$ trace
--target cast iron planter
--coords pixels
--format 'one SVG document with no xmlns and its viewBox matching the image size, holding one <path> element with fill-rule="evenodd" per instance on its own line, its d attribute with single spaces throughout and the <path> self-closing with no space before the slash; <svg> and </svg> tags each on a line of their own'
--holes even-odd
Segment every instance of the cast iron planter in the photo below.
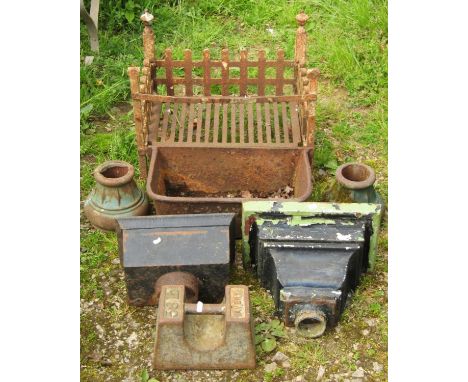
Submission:
<svg viewBox="0 0 468 382">
<path fill-rule="evenodd" d="M 123 217 L 141 216 L 147 213 L 149 205 L 146 195 L 138 188 L 134 180 L 134 167 L 127 162 L 114 160 L 105 162 L 96 168 L 94 172 L 94 177 L 96 181 L 96 186 L 91 192 L 84 204 L 84 211 L 89 221 L 97 228 L 107 231 L 114 231 L 117 225 L 116 219 Z"/>
</svg>

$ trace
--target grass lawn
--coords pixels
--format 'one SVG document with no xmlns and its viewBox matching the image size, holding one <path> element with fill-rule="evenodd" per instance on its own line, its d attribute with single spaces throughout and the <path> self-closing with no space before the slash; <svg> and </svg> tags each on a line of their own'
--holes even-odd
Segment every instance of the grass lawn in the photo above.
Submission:
<svg viewBox="0 0 468 382">
<path fill-rule="evenodd" d="M 83 64 L 84 56 L 91 55 L 86 28 L 81 25 L 81 82 L 80 86 L 81 172 L 81 201 L 85 199 L 95 183 L 91 173 L 97 165 L 108 159 L 120 159 L 132 163 L 138 173 L 132 109 L 129 102 L 129 82 L 126 71 L 128 66 L 141 66 L 143 56 L 139 15 L 146 6 L 155 17 L 156 54 L 161 56 L 165 47 L 172 47 L 175 59 L 182 58 L 183 49 L 191 48 L 195 59 L 200 58 L 202 49 L 209 47 L 213 58 L 219 58 L 221 48 L 229 48 L 233 54 L 246 47 L 254 56 L 256 49 L 265 48 L 272 59 L 277 48 L 283 48 L 288 59 L 293 59 L 296 24 L 294 17 L 302 8 L 310 17 L 307 26 L 309 67 L 320 68 L 313 195 L 310 200 L 327 201 L 334 184 L 334 171 L 339 164 L 349 161 L 359 161 L 373 166 L 377 174 L 376 187 L 387 202 L 387 2 L 374 0 L 324 1 L 249 0 L 147 1 L 112 2 L 101 0 L 100 29 L 100 52 L 89 67 Z M 387 226 L 384 218 L 375 273 L 365 275 L 337 327 L 316 340 L 306 340 L 296 337 L 293 330 L 285 329 L 286 337 L 279 339 L 277 347 L 270 353 L 258 351 L 256 370 L 224 371 L 152 372 L 150 362 L 156 317 L 154 308 L 136 308 L 127 306 L 125 284 L 119 263 L 115 235 L 94 230 L 83 216 L 81 222 L 81 377 L 83 381 L 146 381 L 151 378 L 161 381 L 194 381 L 203 379 L 209 381 L 284 381 L 302 377 L 303 381 L 315 381 L 320 366 L 325 369 L 322 380 L 339 381 L 353 378 L 352 374 L 361 367 L 365 370 L 364 381 L 387 381 Z M 251 275 L 245 273 L 240 265 L 232 273 L 232 282 L 249 284 L 256 324 L 273 320 L 273 300 Z M 263 370 L 278 350 L 289 356 L 289 365 L 278 365 L 275 371 L 268 373 Z"/>
</svg>

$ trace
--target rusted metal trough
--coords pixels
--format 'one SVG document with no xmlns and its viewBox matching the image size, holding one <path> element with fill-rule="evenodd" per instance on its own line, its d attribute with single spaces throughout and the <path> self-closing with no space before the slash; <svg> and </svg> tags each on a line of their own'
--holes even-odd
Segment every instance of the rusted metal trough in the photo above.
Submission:
<svg viewBox="0 0 468 382">
<path fill-rule="evenodd" d="M 241 238 L 240 223 L 241 202 L 248 200 L 306 200 L 312 192 L 311 163 L 314 138 L 318 69 L 306 70 L 306 34 L 304 26 L 308 18 L 304 13 L 298 14 L 294 60 L 286 60 L 283 50 L 278 50 L 275 60 L 268 60 L 265 50 L 259 50 L 257 60 L 250 60 L 247 50 L 242 50 L 239 56 L 232 56 L 227 48 L 221 51 L 221 60 L 212 60 L 208 49 L 204 49 L 201 61 L 193 60 L 191 50 L 185 51 L 183 60 L 174 60 L 170 49 L 165 49 L 163 59 L 156 59 L 154 37 L 151 25 L 153 16 L 146 12 L 141 18 L 144 24 L 143 34 L 145 58 L 142 68 L 130 67 L 129 72 L 133 102 L 140 170 L 143 177 L 147 178 L 147 193 L 154 203 L 156 214 L 204 213 L 213 212 L 236 212 L 236 237 Z"/>
</svg>

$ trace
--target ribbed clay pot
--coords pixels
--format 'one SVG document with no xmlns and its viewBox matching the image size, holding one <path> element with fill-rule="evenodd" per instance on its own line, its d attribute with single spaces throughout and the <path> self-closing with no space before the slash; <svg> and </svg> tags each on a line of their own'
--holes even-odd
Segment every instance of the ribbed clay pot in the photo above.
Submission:
<svg viewBox="0 0 468 382">
<path fill-rule="evenodd" d="M 89 221 L 97 228 L 107 231 L 114 231 L 117 225 L 116 218 L 147 215 L 149 205 L 147 196 L 138 188 L 134 180 L 134 169 L 132 165 L 126 162 L 114 160 L 105 162 L 96 168 L 94 172 L 94 177 L 96 181 L 96 185 L 89 195 L 84 204 L 84 212 Z"/>
</svg>

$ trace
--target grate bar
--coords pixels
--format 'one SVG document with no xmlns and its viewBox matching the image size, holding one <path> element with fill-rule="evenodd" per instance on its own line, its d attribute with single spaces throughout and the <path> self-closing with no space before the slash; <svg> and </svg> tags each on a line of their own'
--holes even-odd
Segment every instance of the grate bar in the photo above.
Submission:
<svg viewBox="0 0 468 382">
<path fill-rule="evenodd" d="M 282 109 L 282 120 L 283 124 L 282 125 L 283 129 L 284 141 L 285 143 L 289 143 L 290 142 L 289 135 L 289 124 L 287 110 L 286 103 L 284 102 L 281 103 Z"/>
<path fill-rule="evenodd" d="M 290 110 L 291 122 L 293 138 L 293 143 L 299 144 L 301 139 L 300 134 L 300 128 L 298 116 L 298 110 L 297 103 L 293 102 L 290 102 L 289 105 Z"/>
<path fill-rule="evenodd" d="M 214 113 L 214 123 L 213 138 L 212 142 L 217 145 L 218 141 L 219 121 L 220 113 L 219 114 L 220 104 L 215 104 Z"/>
<path fill-rule="evenodd" d="M 231 104 L 231 136 L 230 141 L 231 143 L 235 143 L 237 141 L 236 137 L 237 137 L 236 118 L 236 106 L 235 104 Z"/>
<path fill-rule="evenodd" d="M 244 142 L 244 104 L 240 104 L 239 107 L 239 127 L 240 143 L 243 144 Z"/>
<path fill-rule="evenodd" d="M 269 103 L 265 103 L 264 105 L 265 113 L 265 121 L 266 135 L 266 139 L 267 143 L 271 143 L 272 142 L 271 135 L 271 131 L 270 112 L 270 105 Z"/>
<path fill-rule="evenodd" d="M 185 123 L 187 111 L 187 104 L 183 102 L 182 106 L 180 123 L 178 140 L 179 142 L 183 142 L 184 134 L 186 130 L 185 127 Z"/>
<path fill-rule="evenodd" d="M 256 104 L 257 125 L 257 139 L 258 143 L 263 143 L 263 130 L 262 115 L 261 104 L 259 103 Z"/>
<path fill-rule="evenodd" d="M 169 103 L 168 105 L 167 103 L 163 105 L 165 106 L 163 110 L 164 113 L 162 125 L 161 140 L 161 142 L 165 142 L 166 140 L 166 135 L 168 124 L 168 122 L 170 111 Z"/>
<path fill-rule="evenodd" d="M 157 107 L 152 107 L 152 111 L 160 113 L 152 114 L 148 140 L 152 143 L 187 145 L 193 144 L 200 145 L 204 144 L 218 146 L 223 146 L 241 144 L 252 146 L 298 146 L 301 142 L 301 136 L 298 103 L 293 101 L 288 102 L 242 103 L 214 103 L 214 111 L 211 102 L 197 104 L 184 102 L 178 103 L 169 102 L 161 104 Z"/>
<path fill-rule="evenodd" d="M 253 106 L 252 104 L 248 104 L 247 106 L 248 118 L 248 139 L 247 143 L 254 143 L 254 135 L 253 116 Z"/>
<path fill-rule="evenodd" d="M 172 118 L 170 132 L 169 141 L 174 141 L 175 139 L 175 134 L 177 126 L 177 116 L 178 104 L 174 104 L 173 106 L 172 113 Z"/>
<path fill-rule="evenodd" d="M 207 103 L 206 105 L 205 122 L 205 133 L 204 142 L 207 143 L 209 142 L 209 135 L 211 127 L 211 103 Z"/>
<path fill-rule="evenodd" d="M 196 127 L 196 142 L 199 143 L 200 143 L 201 132 L 203 124 L 203 104 L 201 103 L 199 104 L 198 105 L 198 111 Z"/>
<path fill-rule="evenodd" d="M 228 104 L 224 104 L 223 107 L 222 129 L 222 143 L 227 143 L 227 139 L 228 121 Z"/>
<path fill-rule="evenodd" d="M 277 102 L 272 103 L 274 114 L 274 118 L 275 138 L 275 143 L 281 143 L 280 129 L 279 118 L 278 108 L 279 106 Z"/>
<path fill-rule="evenodd" d="M 189 111 L 188 127 L 187 132 L 188 130 L 187 137 L 187 142 L 190 143 L 192 142 L 193 130 L 193 126 L 195 113 L 194 106 L 195 108 L 195 104 L 190 104 Z"/>
</svg>

